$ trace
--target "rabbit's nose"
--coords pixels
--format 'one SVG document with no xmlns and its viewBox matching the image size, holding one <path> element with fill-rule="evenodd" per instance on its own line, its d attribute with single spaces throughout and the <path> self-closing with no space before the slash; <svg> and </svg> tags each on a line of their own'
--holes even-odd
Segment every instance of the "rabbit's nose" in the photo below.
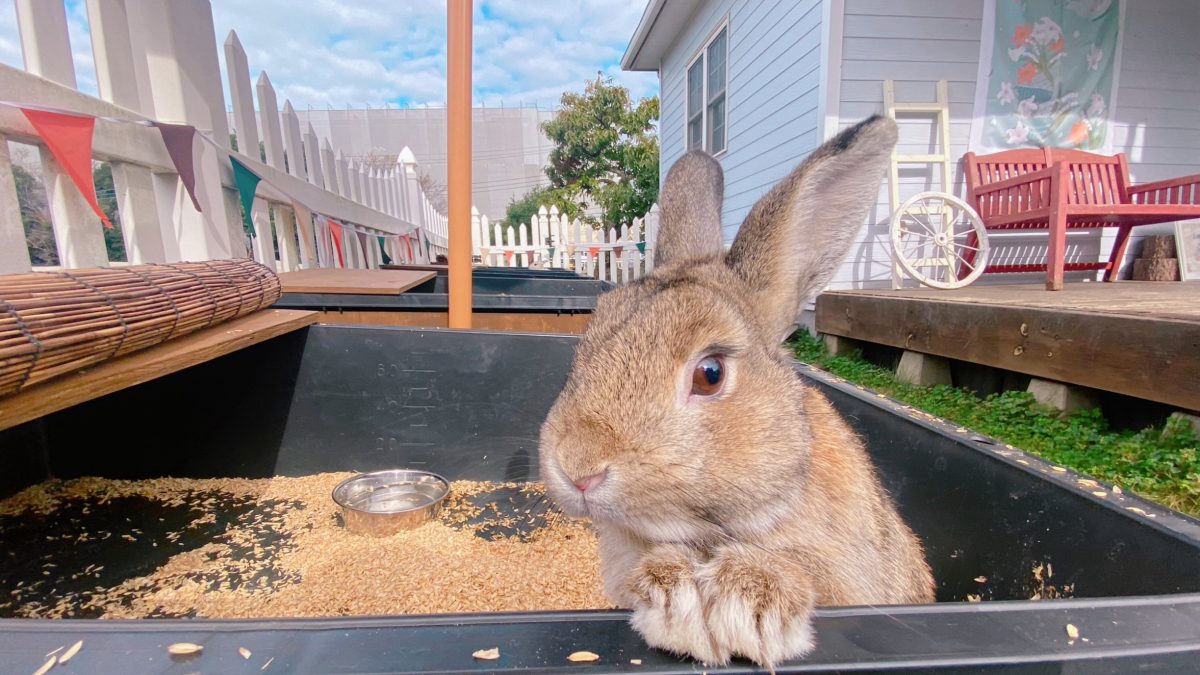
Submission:
<svg viewBox="0 0 1200 675">
<path fill-rule="evenodd" d="M 580 492 L 585 492 L 594 488 L 604 481 L 607 476 L 607 468 L 604 471 L 575 480 L 573 482 Z"/>
</svg>

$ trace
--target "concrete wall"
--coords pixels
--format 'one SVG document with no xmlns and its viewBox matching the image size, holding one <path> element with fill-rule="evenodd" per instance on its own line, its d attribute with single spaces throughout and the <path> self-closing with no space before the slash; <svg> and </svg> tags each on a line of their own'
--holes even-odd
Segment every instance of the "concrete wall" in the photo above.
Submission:
<svg viewBox="0 0 1200 675">
<path fill-rule="evenodd" d="M 553 118 L 554 113 L 530 108 L 476 108 L 473 112 L 473 204 L 492 220 L 503 219 L 507 205 L 512 198 L 518 198 L 533 187 L 547 184 L 543 171 L 552 145 L 539 128 L 540 123 Z M 444 187 L 446 179 L 446 109 L 307 110 L 297 111 L 302 125 L 311 122 L 319 137 L 326 137 L 350 159 L 371 155 L 396 155 L 406 145 L 413 151 L 421 171 L 429 174 Z"/>
</svg>

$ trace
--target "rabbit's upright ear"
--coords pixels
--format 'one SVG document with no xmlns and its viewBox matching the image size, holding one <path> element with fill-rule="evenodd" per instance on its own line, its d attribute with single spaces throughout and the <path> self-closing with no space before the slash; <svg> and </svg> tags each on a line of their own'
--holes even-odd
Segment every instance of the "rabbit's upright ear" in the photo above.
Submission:
<svg viewBox="0 0 1200 675">
<path fill-rule="evenodd" d="M 726 260 L 748 285 L 751 303 L 765 328 L 782 342 L 792 328 L 802 302 L 824 287 L 845 257 L 871 206 L 875 201 L 898 135 L 894 121 L 877 115 L 837 135 L 815 151 L 756 204 L 743 223 Z"/>
<path fill-rule="evenodd" d="M 678 160 L 669 171 L 660 195 L 661 216 L 660 227 L 655 247 L 655 266 L 718 255 L 723 251 L 720 220 L 723 197 L 724 178 L 720 164 L 709 155 L 701 151 L 691 151 Z"/>
</svg>

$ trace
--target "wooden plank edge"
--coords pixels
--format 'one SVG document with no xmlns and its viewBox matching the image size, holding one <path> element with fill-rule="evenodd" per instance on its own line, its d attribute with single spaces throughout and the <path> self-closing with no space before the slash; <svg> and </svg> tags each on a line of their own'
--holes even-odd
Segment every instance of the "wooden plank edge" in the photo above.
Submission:
<svg viewBox="0 0 1200 675">
<path fill-rule="evenodd" d="M 1158 338 L 1169 337 L 1172 342 L 1193 343 L 1193 349 L 1200 350 L 1200 325 L 1190 321 L 1021 306 L 936 302 L 907 297 L 855 296 L 819 296 L 815 313 L 815 327 L 817 332 L 955 359 L 1057 381 L 1126 395 L 1192 410 L 1200 407 L 1200 389 L 1187 371 L 1200 371 L 1200 356 L 1180 364 L 1179 357 L 1188 357 L 1186 350 L 1156 365 L 1159 372 L 1129 367 L 1121 377 L 1105 377 L 1102 372 L 1113 368 L 1093 355 L 1095 367 L 1064 372 L 1058 365 L 1022 358 L 1033 344 L 1045 344 L 1036 335 L 1020 334 L 1019 329 L 1027 325 L 1032 334 L 1036 325 L 1057 325 L 1066 320 L 1106 325 L 1104 332 L 1122 341 L 1121 347 L 1131 353 L 1162 351 Z M 927 316 L 916 323 L 909 313 L 942 313 L 965 325 L 989 312 L 991 327 L 1008 326 L 1013 344 L 1023 349 L 1001 347 L 998 341 L 969 355 L 967 345 L 953 348 L 940 344 L 948 330 L 945 321 L 937 322 Z M 1087 344 L 1087 350 L 1098 351 L 1099 347 Z M 872 326 L 881 321 L 887 326 Z"/>
<path fill-rule="evenodd" d="M 0 430 L 7 429 L 81 403 L 179 371 L 311 325 L 318 320 L 318 312 L 303 310 L 266 309 L 70 374 L 45 381 L 20 392 L 0 398 Z M 203 350 L 203 343 L 223 334 L 234 336 L 216 341 Z M 267 317 L 275 320 L 261 326 Z"/>
</svg>

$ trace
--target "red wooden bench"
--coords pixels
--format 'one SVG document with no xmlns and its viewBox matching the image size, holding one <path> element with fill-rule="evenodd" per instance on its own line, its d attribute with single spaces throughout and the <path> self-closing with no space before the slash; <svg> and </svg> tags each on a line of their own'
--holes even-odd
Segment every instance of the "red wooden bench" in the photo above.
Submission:
<svg viewBox="0 0 1200 675">
<path fill-rule="evenodd" d="M 1047 272 L 1046 289 L 1058 290 L 1062 288 L 1064 271 L 1105 269 L 1105 281 L 1115 281 L 1133 226 L 1200 218 L 1200 174 L 1131 187 L 1127 161 L 1124 153 L 1111 157 L 1074 150 L 1044 148 L 1011 150 L 983 156 L 967 153 L 964 157 L 969 200 L 988 230 L 1046 230 L 1050 233 L 1046 264 L 988 264 L 984 273 Z M 1120 228 L 1108 262 L 1064 262 L 1067 229 Z M 967 249 L 966 263 L 973 263 L 974 251 Z M 969 237 L 968 248 L 977 246 L 974 234 Z M 960 279 L 970 270 L 965 264 L 961 266 Z"/>
</svg>

